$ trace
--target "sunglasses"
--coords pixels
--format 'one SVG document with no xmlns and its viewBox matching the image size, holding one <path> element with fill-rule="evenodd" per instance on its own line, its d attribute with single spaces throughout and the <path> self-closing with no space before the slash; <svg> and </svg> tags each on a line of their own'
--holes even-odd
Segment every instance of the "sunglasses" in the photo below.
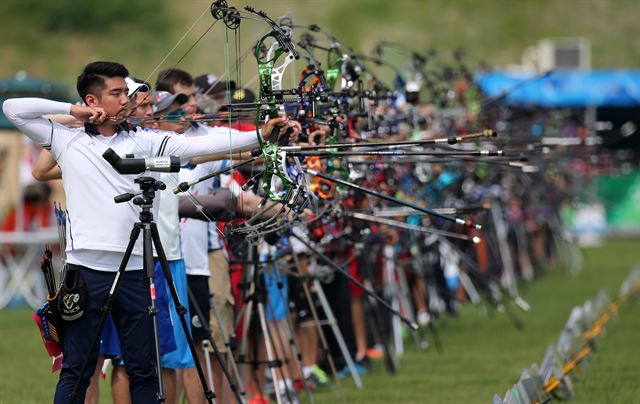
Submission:
<svg viewBox="0 0 640 404">
<path fill-rule="evenodd" d="M 178 122 L 186 113 L 185 109 L 180 108 L 179 109 L 175 109 L 170 111 L 163 115 L 164 120 L 168 122 Z"/>
</svg>

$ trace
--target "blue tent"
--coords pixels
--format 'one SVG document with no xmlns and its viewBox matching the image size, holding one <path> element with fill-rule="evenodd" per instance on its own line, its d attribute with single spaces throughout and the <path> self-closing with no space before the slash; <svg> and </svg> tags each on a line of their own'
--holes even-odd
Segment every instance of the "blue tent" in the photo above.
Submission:
<svg viewBox="0 0 640 404">
<path fill-rule="evenodd" d="M 508 105 L 527 105 L 553 108 L 566 107 L 574 107 L 635 106 L 640 105 L 640 70 L 630 70 L 613 70 L 579 71 L 563 70 L 553 71 L 537 76 L 529 76 L 512 74 L 501 72 L 493 72 L 478 74 L 475 79 L 477 83 L 489 98 L 503 98 Z"/>
</svg>

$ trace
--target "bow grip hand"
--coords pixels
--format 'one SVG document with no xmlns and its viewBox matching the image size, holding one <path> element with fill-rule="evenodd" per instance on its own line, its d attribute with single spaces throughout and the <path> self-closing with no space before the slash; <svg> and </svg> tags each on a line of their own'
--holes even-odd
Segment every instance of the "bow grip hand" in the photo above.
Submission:
<svg viewBox="0 0 640 404">
<path fill-rule="evenodd" d="M 296 142 L 302 130 L 301 126 L 299 122 L 290 120 L 286 117 L 272 118 L 266 123 L 263 132 L 265 135 L 265 139 L 276 143 L 280 146 L 284 146 L 291 142 Z"/>
</svg>

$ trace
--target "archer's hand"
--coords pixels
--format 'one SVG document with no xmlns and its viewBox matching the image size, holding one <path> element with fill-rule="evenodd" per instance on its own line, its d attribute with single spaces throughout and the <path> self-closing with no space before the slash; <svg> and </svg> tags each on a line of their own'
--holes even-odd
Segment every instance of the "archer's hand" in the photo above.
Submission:
<svg viewBox="0 0 640 404">
<path fill-rule="evenodd" d="M 324 145 L 327 137 L 331 129 L 327 126 L 318 126 L 318 128 L 308 133 L 308 145 Z"/>
<path fill-rule="evenodd" d="M 288 130 L 290 130 L 289 141 L 293 143 L 297 141 L 302 129 L 300 123 L 296 121 L 290 120 L 286 117 L 281 117 L 268 120 L 264 126 L 262 131 L 264 139 L 277 143 L 278 139 L 270 139 L 273 131 L 274 127 L 280 127 L 279 135 L 283 134 Z"/>
<path fill-rule="evenodd" d="M 70 114 L 81 122 L 85 123 L 86 122 L 92 123 L 98 125 L 102 124 L 107 118 L 107 115 L 103 108 L 97 107 L 91 107 L 84 105 L 72 105 L 70 110 Z"/>
</svg>

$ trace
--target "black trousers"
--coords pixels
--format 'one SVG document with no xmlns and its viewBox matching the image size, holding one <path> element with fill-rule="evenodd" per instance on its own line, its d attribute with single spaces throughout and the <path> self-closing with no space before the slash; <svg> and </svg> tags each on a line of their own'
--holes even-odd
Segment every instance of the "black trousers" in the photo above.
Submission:
<svg viewBox="0 0 640 404">
<path fill-rule="evenodd" d="M 154 337 L 152 319 L 148 312 L 150 301 L 149 291 L 143 280 L 142 270 L 124 272 L 111 312 L 121 343 L 122 353 L 126 369 L 129 376 L 132 403 L 157 403 L 158 382 L 156 369 Z M 82 378 L 79 391 L 73 403 L 84 403 L 86 390 L 96 367 L 98 355 L 98 346 L 91 351 L 88 365 L 84 374 L 80 375 L 80 370 L 99 324 L 100 308 L 104 305 L 115 276 L 115 272 L 96 271 L 85 267 L 69 264 L 69 271 L 78 270 L 86 285 L 87 291 L 86 307 L 83 316 L 74 321 L 64 322 L 64 360 L 55 396 L 55 404 L 70 403 L 68 396 L 72 391 L 77 378 Z"/>
</svg>

